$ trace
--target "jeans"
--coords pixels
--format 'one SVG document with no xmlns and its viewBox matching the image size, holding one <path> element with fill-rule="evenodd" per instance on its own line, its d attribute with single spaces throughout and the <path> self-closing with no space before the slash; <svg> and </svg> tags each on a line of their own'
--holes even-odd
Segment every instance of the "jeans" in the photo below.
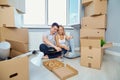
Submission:
<svg viewBox="0 0 120 80">
<path fill-rule="evenodd" d="M 60 52 L 50 53 L 49 51 L 49 47 L 45 44 L 40 44 L 39 48 L 41 52 L 45 53 L 43 54 L 45 55 L 43 56 L 48 55 L 49 59 L 53 58 L 57 58 L 57 57 L 61 56 L 61 50 Z"/>
<path fill-rule="evenodd" d="M 67 40 L 67 44 L 66 42 L 67 46 L 69 46 L 69 52 L 70 52 L 74 53 L 75 52 L 74 39 L 69 39 L 71 40 Z"/>
</svg>

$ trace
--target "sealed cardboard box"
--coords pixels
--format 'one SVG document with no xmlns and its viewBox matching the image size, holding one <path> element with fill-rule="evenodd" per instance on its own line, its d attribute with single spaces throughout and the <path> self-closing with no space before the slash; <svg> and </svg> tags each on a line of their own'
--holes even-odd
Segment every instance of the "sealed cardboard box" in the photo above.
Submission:
<svg viewBox="0 0 120 80">
<path fill-rule="evenodd" d="M 96 15 L 107 14 L 107 0 L 91 0 L 93 1 L 86 6 L 85 7 L 85 13 L 84 11 L 85 15 L 86 16 L 92 16 Z M 90 0 L 86 0 L 88 1 Z"/>
<path fill-rule="evenodd" d="M 22 42 L 9 40 L 5 40 L 7 41 L 11 44 L 11 48 L 17 51 L 25 53 L 28 52 L 28 44 Z"/>
<path fill-rule="evenodd" d="M 15 58 L 7 60 L 1 61 L 0 62 L 0 80 L 29 80 L 29 70 L 28 57 L 27 56 L 25 57 Z"/>
<path fill-rule="evenodd" d="M 101 46 L 101 42 L 102 38 L 100 37 L 84 37 L 80 39 L 80 46 L 83 47 L 88 47 L 93 48 L 91 47 L 98 48 L 103 48 L 101 49 L 112 47 L 112 43 L 108 42 L 110 43 L 105 43 L 105 44 Z"/>
<path fill-rule="evenodd" d="M 20 13 L 25 13 L 25 0 L 0 0 L 0 6 L 8 6 L 6 7 L 12 6 L 16 8 Z"/>
<path fill-rule="evenodd" d="M 81 28 L 97 28 L 95 29 L 101 28 L 105 29 L 106 27 L 106 15 L 99 15 L 101 16 L 97 16 L 91 17 L 92 16 L 87 17 L 83 17 L 82 20 L 81 24 Z"/>
<path fill-rule="evenodd" d="M 85 37 L 80 39 L 80 43 L 81 45 L 79 46 L 84 47 L 92 47 L 101 48 L 101 38 L 99 37 Z"/>
<path fill-rule="evenodd" d="M 28 29 L 22 28 L 12 28 L 0 27 L 1 34 L 0 32 L 1 37 L 0 35 L 1 40 L 0 41 L 4 41 L 6 39 L 10 40 L 15 41 L 26 43 L 28 43 Z"/>
<path fill-rule="evenodd" d="M 0 26 L 3 27 L 1 26 L 6 27 L 15 27 L 19 28 L 23 26 L 22 21 L 22 14 L 18 13 L 18 11 L 13 7 L 0 7 Z"/>
<path fill-rule="evenodd" d="M 91 68 L 100 69 L 101 67 L 103 55 L 103 50 L 100 48 L 93 48 L 85 47 L 81 47 L 81 54 L 80 63 L 83 67 L 84 66 Z"/>
<path fill-rule="evenodd" d="M 85 37 L 100 37 L 104 39 L 105 39 L 105 29 L 91 29 L 87 28 L 86 30 L 86 28 L 82 28 L 81 30 L 80 28 L 80 38 Z"/>
</svg>

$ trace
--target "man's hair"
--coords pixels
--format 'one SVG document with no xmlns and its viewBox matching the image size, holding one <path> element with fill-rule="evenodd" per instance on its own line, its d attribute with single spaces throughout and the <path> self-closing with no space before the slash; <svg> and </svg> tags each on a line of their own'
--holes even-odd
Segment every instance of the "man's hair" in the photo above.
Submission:
<svg viewBox="0 0 120 80">
<path fill-rule="evenodd" d="M 58 23 L 54 22 L 52 25 L 52 27 L 57 26 L 58 29 L 59 27 Z"/>
</svg>

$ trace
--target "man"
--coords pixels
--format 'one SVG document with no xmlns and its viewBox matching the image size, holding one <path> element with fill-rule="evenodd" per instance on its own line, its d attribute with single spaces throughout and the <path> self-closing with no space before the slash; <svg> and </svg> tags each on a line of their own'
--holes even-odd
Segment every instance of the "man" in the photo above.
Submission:
<svg viewBox="0 0 120 80">
<path fill-rule="evenodd" d="M 58 30 L 59 26 L 57 23 L 53 23 L 50 29 L 50 31 L 45 32 L 43 35 L 43 44 L 41 44 L 39 48 L 41 52 L 45 53 L 44 54 L 44 58 L 55 58 L 61 56 L 61 48 L 56 46 L 56 44 L 55 37 Z M 57 52 L 53 53 L 50 53 L 49 50 L 51 49 L 53 49 Z"/>
</svg>

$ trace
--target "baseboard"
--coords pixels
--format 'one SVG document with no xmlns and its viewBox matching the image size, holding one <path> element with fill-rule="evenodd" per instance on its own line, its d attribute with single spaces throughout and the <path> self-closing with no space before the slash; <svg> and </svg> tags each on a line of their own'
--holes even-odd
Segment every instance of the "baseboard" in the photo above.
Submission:
<svg viewBox="0 0 120 80">
<path fill-rule="evenodd" d="M 107 54 L 110 54 L 114 56 L 120 56 L 120 53 L 118 52 L 117 52 L 110 50 L 105 50 L 106 55 Z"/>
<path fill-rule="evenodd" d="M 80 51 L 80 49 L 81 48 L 77 47 L 76 46 L 75 51 Z"/>
</svg>

